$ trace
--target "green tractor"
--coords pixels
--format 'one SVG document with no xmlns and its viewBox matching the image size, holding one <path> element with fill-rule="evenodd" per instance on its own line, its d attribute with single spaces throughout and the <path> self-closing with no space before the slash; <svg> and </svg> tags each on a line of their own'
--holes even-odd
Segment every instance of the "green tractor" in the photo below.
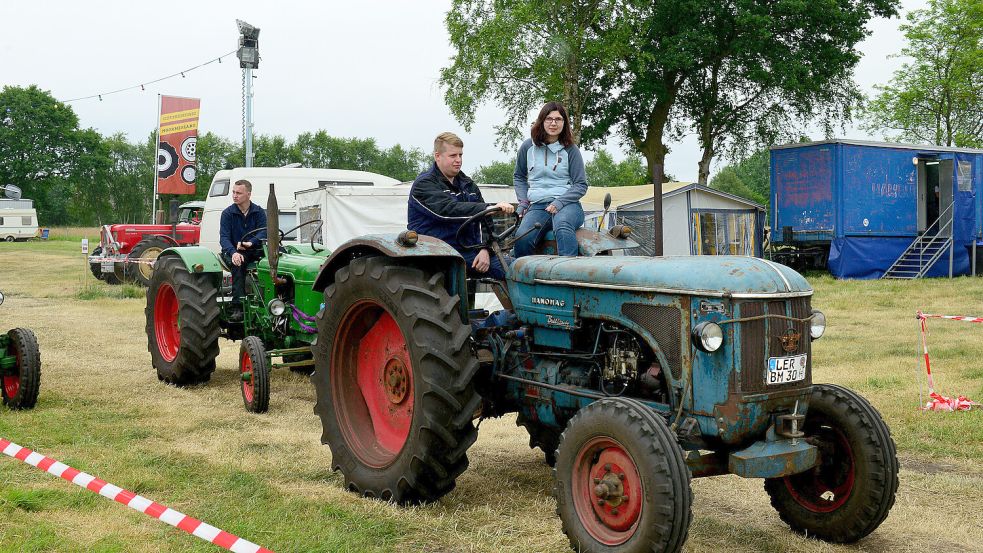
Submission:
<svg viewBox="0 0 983 553">
<path fill-rule="evenodd" d="M 0 334 L 0 391 L 4 405 L 13 410 L 32 409 L 36 404 L 39 393 L 41 374 L 41 361 L 37 338 L 29 328 L 15 328 L 4 334 Z M 4 301 L 4 295 L 0 291 L 0 306 Z"/>
<path fill-rule="evenodd" d="M 248 268 L 242 321 L 233 320 L 231 304 L 231 282 L 223 278 L 224 269 L 221 257 L 201 246 L 171 248 L 161 252 L 147 290 L 146 325 L 149 352 L 160 380 L 180 387 L 206 383 L 215 369 L 215 360 L 219 352 L 219 337 L 241 341 L 239 365 L 243 403 L 248 411 L 259 413 L 267 411 L 270 397 L 270 372 L 277 367 L 308 374 L 313 371 L 311 345 L 316 335 L 314 316 L 320 308 L 323 295 L 313 291 L 313 282 L 329 252 L 315 244 L 313 238 L 309 244 L 281 246 L 282 238 L 308 225 L 319 225 L 321 220 L 311 220 L 286 231 L 271 232 L 264 246 L 265 257 Z M 278 229 L 278 209 L 272 183 L 267 207 L 269 229 Z"/>
</svg>

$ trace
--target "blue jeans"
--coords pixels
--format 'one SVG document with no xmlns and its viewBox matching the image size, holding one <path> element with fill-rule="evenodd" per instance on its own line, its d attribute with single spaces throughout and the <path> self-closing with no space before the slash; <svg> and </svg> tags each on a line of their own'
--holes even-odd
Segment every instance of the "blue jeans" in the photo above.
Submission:
<svg viewBox="0 0 983 553">
<path fill-rule="evenodd" d="M 480 273 L 472 267 L 472 263 L 479 252 L 478 250 L 468 250 L 460 252 L 465 260 L 467 271 L 467 277 L 472 278 L 490 278 L 498 280 L 505 280 L 505 271 L 496 255 L 489 250 L 490 264 L 488 271 L 484 273 Z"/>
<path fill-rule="evenodd" d="M 524 214 L 516 235 L 522 235 L 537 223 L 542 225 L 538 231 L 533 231 L 516 242 L 514 251 L 517 258 L 533 254 L 536 247 L 542 240 L 548 231 L 553 230 L 556 239 L 558 256 L 577 256 L 579 252 L 579 246 L 576 237 L 576 232 L 583 224 L 585 218 L 583 208 L 579 202 L 569 203 L 554 215 L 546 211 L 551 202 L 543 201 L 531 205 Z"/>
</svg>

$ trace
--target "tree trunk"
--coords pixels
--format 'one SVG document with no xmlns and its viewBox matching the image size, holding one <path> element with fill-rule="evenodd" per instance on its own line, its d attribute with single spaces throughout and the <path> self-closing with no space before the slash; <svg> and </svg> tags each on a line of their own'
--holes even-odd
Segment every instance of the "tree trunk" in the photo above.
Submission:
<svg viewBox="0 0 983 553">
<path fill-rule="evenodd" d="M 673 99 L 656 104 L 650 116 L 646 136 L 639 146 L 646 160 L 653 184 L 653 256 L 662 256 L 664 252 L 663 213 L 662 201 L 663 197 L 663 183 L 665 171 L 665 157 L 668 151 L 663 141 L 665 129 Z"/>
<path fill-rule="evenodd" d="M 707 186 L 711 163 L 714 156 L 713 148 L 709 147 L 704 147 L 702 157 L 698 164 L 698 184 L 705 186 Z"/>
</svg>

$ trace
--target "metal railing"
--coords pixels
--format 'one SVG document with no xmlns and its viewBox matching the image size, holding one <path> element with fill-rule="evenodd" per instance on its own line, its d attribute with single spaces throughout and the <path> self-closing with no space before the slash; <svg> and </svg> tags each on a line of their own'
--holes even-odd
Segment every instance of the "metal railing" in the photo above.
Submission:
<svg viewBox="0 0 983 553">
<path fill-rule="evenodd" d="M 909 246 L 888 269 L 881 278 L 906 279 L 921 278 L 932 267 L 945 251 L 949 250 L 949 277 L 952 277 L 953 254 L 952 243 L 953 209 L 954 203 L 950 203 L 940 216 L 920 235 Z"/>
</svg>

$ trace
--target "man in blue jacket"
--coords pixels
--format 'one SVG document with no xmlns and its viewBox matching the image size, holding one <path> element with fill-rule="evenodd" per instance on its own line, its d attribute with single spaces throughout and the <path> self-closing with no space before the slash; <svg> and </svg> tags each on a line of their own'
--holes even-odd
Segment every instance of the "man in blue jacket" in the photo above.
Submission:
<svg viewBox="0 0 983 553">
<path fill-rule="evenodd" d="M 501 208 L 507 215 L 514 211 L 514 206 L 507 202 L 492 204 L 485 202 L 476 184 L 461 170 L 463 155 L 463 141 L 454 133 L 446 132 L 437 136 L 434 142 L 434 164 L 430 170 L 420 174 L 413 183 L 408 202 L 408 229 L 443 240 L 461 253 L 467 263 L 469 276 L 505 279 L 505 273 L 498 259 L 486 248 L 479 250 L 464 250 L 455 236 L 461 224 L 468 218 L 479 213 L 492 206 Z M 477 224 L 473 229 L 464 232 L 463 237 L 467 245 L 479 243 L 479 229 Z M 491 230 L 486 221 L 481 221 L 486 230 Z"/>
<path fill-rule="evenodd" d="M 241 321 L 243 317 L 241 301 L 245 294 L 245 277 L 247 264 L 257 261 L 263 256 L 262 241 L 267 235 L 265 228 L 267 224 L 266 213 L 261 207 L 251 202 L 252 184 L 247 180 L 237 180 L 232 188 L 233 204 L 222 212 L 220 223 L 220 244 L 222 258 L 231 271 L 233 292 L 232 311 L 229 318 L 234 322 Z M 248 236 L 243 242 L 243 236 L 257 229 L 263 229 Z"/>
</svg>

